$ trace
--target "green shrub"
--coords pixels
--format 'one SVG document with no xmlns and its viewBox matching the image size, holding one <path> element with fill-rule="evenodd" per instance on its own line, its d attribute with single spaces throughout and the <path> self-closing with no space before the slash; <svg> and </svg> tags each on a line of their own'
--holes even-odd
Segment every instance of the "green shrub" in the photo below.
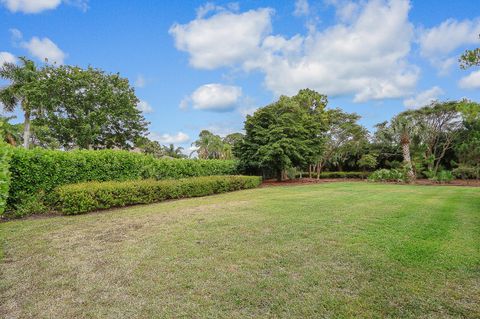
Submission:
<svg viewBox="0 0 480 319">
<path fill-rule="evenodd" d="M 256 176 L 209 176 L 205 177 L 197 177 L 184 179 L 159 181 L 155 180 L 118 181 L 102 182 L 90 182 L 59 186 L 50 197 L 50 203 L 55 210 L 68 215 L 78 214 L 101 209 L 137 204 L 144 204 L 163 201 L 169 199 L 173 199 L 203 196 L 243 189 L 253 188 L 259 186 L 261 182 L 261 178 Z"/>
<path fill-rule="evenodd" d="M 9 167 L 10 166 L 11 150 L 12 148 L 4 142 L 0 142 L 0 217 L 4 212 L 7 204 L 7 200 L 9 192 L 9 189 L 11 181 Z"/>
<path fill-rule="evenodd" d="M 434 174 L 430 179 L 438 183 L 447 183 L 451 182 L 454 178 L 454 177 L 451 171 L 443 170 L 440 171 L 436 173 L 438 174 Z"/>
<path fill-rule="evenodd" d="M 471 179 L 479 179 L 480 177 L 480 167 L 462 165 L 452 170 L 453 175 L 458 178 L 460 178 L 464 180 Z"/>
<path fill-rule="evenodd" d="M 354 179 L 362 178 L 366 178 L 371 173 L 367 172 L 345 172 L 341 171 L 343 172 L 321 172 L 320 177 L 320 178 L 324 179 L 343 178 L 356 178 Z M 305 172 L 301 175 L 304 177 L 308 177 L 310 173 L 306 172 Z M 317 176 L 316 172 L 312 172 L 312 178 L 314 178 Z M 297 173 L 296 177 L 300 177 L 300 173 Z"/>
<path fill-rule="evenodd" d="M 7 209 L 10 215 L 23 215 L 39 211 L 44 198 L 43 194 L 48 194 L 58 186 L 68 184 L 90 181 L 120 181 L 146 179 L 172 179 L 199 176 L 236 174 L 236 162 L 223 160 L 173 159 L 157 159 L 152 156 L 125 151 L 113 150 L 86 150 L 66 151 L 38 149 L 27 150 L 22 148 L 14 148 L 12 155 L 10 168 L 11 178 L 10 192 L 7 203 Z M 39 205 L 31 205 L 35 203 Z"/>
<path fill-rule="evenodd" d="M 407 182 L 408 178 L 407 174 L 405 170 L 397 169 L 381 169 L 376 171 L 369 175 L 368 179 L 369 181 L 378 182 Z"/>
</svg>

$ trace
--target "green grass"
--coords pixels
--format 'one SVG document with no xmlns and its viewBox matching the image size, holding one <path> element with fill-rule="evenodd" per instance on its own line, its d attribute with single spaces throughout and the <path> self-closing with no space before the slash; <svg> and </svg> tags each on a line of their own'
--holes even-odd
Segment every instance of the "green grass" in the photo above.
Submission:
<svg viewBox="0 0 480 319">
<path fill-rule="evenodd" d="M 480 318 L 480 188 L 388 185 L 361 183 L 331 183 L 314 185 L 264 188 L 145 206 L 139 206 L 80 216 L 11 221 L 0 225 L 3 254 L 0 277 L 0 318 L 162 318 L 181 317 L 204 318 L 449 318 Z"/>
</svg>

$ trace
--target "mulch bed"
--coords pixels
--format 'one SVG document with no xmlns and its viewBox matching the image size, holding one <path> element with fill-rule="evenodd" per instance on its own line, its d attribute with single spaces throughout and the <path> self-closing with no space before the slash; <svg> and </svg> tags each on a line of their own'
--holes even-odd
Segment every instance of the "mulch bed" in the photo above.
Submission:
<svg viewBox="0 0 480 319">
<path fill-rule="evenodd" d="M 325 179 L 307 178 L 300 179 L 286 180 L 280 182 L 274 179 L 270 180 L 265 180 L 260 187 L 282 186 L 314 184 L 328 183 L 335 182 L 358 182 L 367 181 L 362 179 L 342 178 Z M 449 183 L 439 184 L 427 179 L 419 179 L 411 184 L 418 185 L 422 185 L 445 186 L 467 186 L 480 187 L 480 180 L 454 180 Z M 388 184 L 401 184 L 403 183 L 394 183 Z"/>
</svg>

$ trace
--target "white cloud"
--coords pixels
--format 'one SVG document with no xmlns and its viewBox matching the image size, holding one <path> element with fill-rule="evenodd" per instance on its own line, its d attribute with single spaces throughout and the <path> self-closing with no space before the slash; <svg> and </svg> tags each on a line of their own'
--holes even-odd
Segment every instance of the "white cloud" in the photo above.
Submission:
<svg viewBox="0 0 480 319">
<path fill-rule="evenodd" d="M 433 87 L 420 93 L 411 98 L 404 100 L 404 106 L 410 109 L 416 109 L 428 105 L 432 102 L 438 100 L 439 96 L 444 94 L 444 91 L 440 88 L 436 86 Z"/>
<path fill-rule="evenodd" d="M 308 15 L 309 13 L 309 4 L 307 0 L 296 0 L 295 2 L 295 6 L 294 15 L 297 16 L 301 16 Z"/>
<path fill-rule="evenodd" d="M 146 80 L 143 75 L 139 74 L 136 79 L 134 83 L 135 87 L 140 88 L 141 88 L 145 87 L 146 83 Z"/>
<path fill-rule="evenodd" d="M 157 141 L 162 144 L 178 144 L 188 142 L 191 138 L 186 134 L 182 132 L 179 132 L 173 135 L 165 133 L 166 134 L 160 134 L 153 132 L 150 133 L 150 138 Z"/>
<path fill-rule="evenodd" d="M 459 87 L 465 89 L 480 89 L 480 69 L 479 71 L 475 71 L 464 77 L 459 81 Z"/>
<path fill-rule="evenodd" d="M 17 62 L 17 58 L 12 54 L 8 52 L 2 51 L 4 52 L 0 52 L 0 68 L 3 64 L 8 63 L 15 63 Z"/>
<path fill-rule="evenodd" d="M 137 103 L 137 108 L 142 112 L 146 114 L 151 113 L 153 113 L 154 110 L 148 102 L 143 100 L 140 100 L 138 104 Z"/>
<path fill-rule="evenodd" d="M 437 26 L 422 31 L 419 38 L 420 50 L 421 55 L 429 60 L 433 65 L 439 69 L 440 73 L 446 73 L 451 66 L 457 62 L 457 57 L 449 56 L 456 50 L 467 45 L 480 44 L 480 40 L 478 36 L 480 32 L 480 19 L 458 21 L 454 19 L 448 19 Z"/>
<path fill-rule="evenodd" d="M 242 91 L 241 87 L 220 84 L 216 83 L 202 85 L 198 88 L 189 96 L 183 99 L 180 104 L 180 108 L 183 109 L 187 108 L 189 103 L 193 104 L 193 108 L 201 110 L 223 111 L 230 110 L 238 104 L 242 95 Z"/>
<path fill-rule="evenodd" d="M 27 41 L 22 42 L 21 46 L 29 51 L 30 54 L 35 57 L 42 61 L 46 59 L 51 63 L 63 64 L 65 59 L 67 55 L 52 41 L 48 38 L 42 38 L 34 37 Z"/>
<path fill-rule="evenodd" d="M 350 20 L 334 25 L 323 30 L 310 29 L 306 35 L 296 35 L 291 38 L 270 34 L 271 17 L 272 11 L 268 9 L 259 9 L 237 14 L 223 12 L 204 19 L 196 19 L 185 25 L 175 25 L 170 32 L 175 38 L 178 48 L 189 53 L 191 63 L 194 67 L 211 69 L 223 66 L 242 67 L 245 71 L 258 70 L 264 74 L 264 85 L 277 95 L 284 94 L 291 95 L 303 88 L 310 88 L 326 94 L 335 96 L 353 94 L 355 101 L 360 102 L 374 99 L 399 98 L 411 94 L 418 79 L 419 71 L 417 67 L 408 63 L 408 58 L 414 34 L 412 25 L 408 20 L 410 5 L 408 0 L 372 0 L 367 2 L 362 2 L 349 13 Z M 254 23 L 245 21 L 246 15 L 256 16 L 258 22 Z"/>
<path fill-rule="evenodd" d="M 196 68 L 207 69 L 212 69 L 223 66 L 231 66 L 255 55 L 259 48 L 259 44 L 266 34 L 270 32 L 271 26 L 270 17 L 273 11 L 270 9 L 257 9 L 238 14 L 228 11 L 222 11 L 208 18 L 201 16 L 187 24 L 175 24 L 170 28 L 169 32 L 174 38 L 177 49 L 190 53 L 190 64 Z"/>
<path fill-rule="evenodd" d="M 51 10 L 57 8 L 62 2 L 62 0 L 0 0 L 0 4 L 4 6 L 10 11 L 15 13 L 18 12 L 29 14 L 39 13 L 46 10 Z M 88 7 L 88 0 L 64 0 L 65 3 L 76 6 L 85 11 Z"/>
</svg>

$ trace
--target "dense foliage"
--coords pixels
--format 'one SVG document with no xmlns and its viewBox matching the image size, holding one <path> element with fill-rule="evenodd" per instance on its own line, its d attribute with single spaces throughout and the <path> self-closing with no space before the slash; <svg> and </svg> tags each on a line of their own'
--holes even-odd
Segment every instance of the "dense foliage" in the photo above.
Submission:
<svg viewBox="0 0 480 319">
<path fill-rule="evenodd" d="M 6 208 L 10 185 L 11 181 L 9 168 L 10 164 L 10 158 L 12 150 L 11 147 L 4 142 L 0 140 L 0 216 L 3 214 Z M 1 131 L 1 126 L 0 129 Z"/>
<path fill-rule="evenodd" d="M 51 197 L 51 202 L 57 210 L 67 215 L 84 213 L 90 211 L 136 204 L 144 204 L 158 202 L 170 199 L 174 199 L 203 196 L 244 189 L 257 187 L 261 182 L 261 178 L 254 176 L 208 176 L 183 179 L 158 181 L 154 180 L 148 180 L 116 182 L 112 181 L 108 182 L 90 182 L 60 186 L 56 189 Z"/>
<path fill-rule="evenodd" d="M 12 179 L 8 201 L 8 209 L 11 214 L 24 215 L 33 212 L 41 212 L 43 199 L 47 195 L 56 187 L 61 185 L 87 181 L 121 181 L 153 178 L 158 180 L 198 176 L 217 175 L 230 175 L 236 173 L 236 162 L 232 161 L 210 160 L 198 160 L 194 159 L 188 160 L 158 159 L 152 156 L 143 154 L 117 150 L 101 150 L 97 151 L 79 150 L 67 152 L 37 148 L 29 150 L 21 148 L 14 148 L 10 164 L 10 168 Z"/>
</svg>

